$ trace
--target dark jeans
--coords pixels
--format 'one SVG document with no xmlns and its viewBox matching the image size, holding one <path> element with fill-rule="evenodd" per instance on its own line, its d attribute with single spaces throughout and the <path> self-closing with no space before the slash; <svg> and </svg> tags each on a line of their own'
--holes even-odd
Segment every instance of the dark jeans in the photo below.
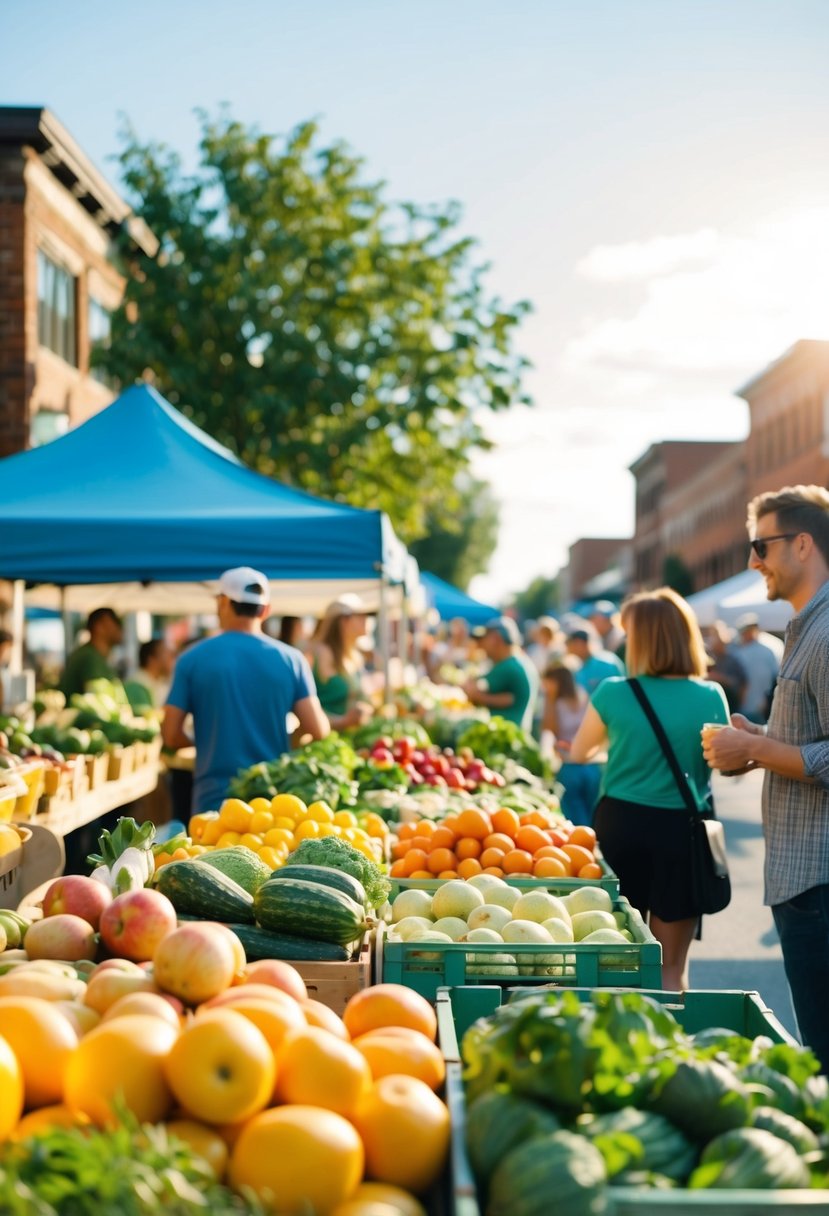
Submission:
<svg viewBox="0 0 829 1216">
<path fill-rule="evenodd" d="M 822 1073 L 829 1073 L 829 930 L 829 884 L 822 884 L 799 894 L 790 900 L 771 908 L 780 939 L 785 969 L 801 1039 L 815 1054 L 820 1061 Z"/>
</svg>

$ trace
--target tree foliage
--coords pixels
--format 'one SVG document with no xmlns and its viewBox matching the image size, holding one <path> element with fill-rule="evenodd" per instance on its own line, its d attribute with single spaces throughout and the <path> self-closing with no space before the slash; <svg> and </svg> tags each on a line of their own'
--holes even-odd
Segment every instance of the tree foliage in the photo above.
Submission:
<svg viewBox="0 0 829 1216">
<path fill-rule="evenodd" d="M 535 620 L 540 616 L 557 612 L 559 597 L 559 587 L 557 579 L 537 576 L 524 591 L 520 592 L 514 597 L 513 606 L 522 620 Z"/>
<path fill-rule="evenodd" d="M 680 555 L 672 553 L 666 556 L 663 563 L 662 578 L 664 584 L 683 596 L 688 596 L 694 592 L 694 582 L 692 573 Z"/>
<path fill-rule="evenodd" d="M 460 502 L 457 510 L 445 523 L 437 522 L 428 527 L 427 534 L 409 546 L 421 567 L 466 592 L 472 577 L 485 570 L 496 546 L 499 516 L 497 503 L 487 485 L 479 480 L 463 478 L 458 489 Z"/>
<path fill-rule="evenodd" d="M 459 208 L 387 203 L 382 183 L 365 181 L 363 162 L 339 141 L 322 147 L 315 124 L 307 121 L 279 139 L 245 127 L 223 112 L 214 120 L 203 114 L 198 169 L 187 175 L 177 154 L 163 145 L 141 142 L 129 127 L 124 131 L 120 174 L 138 213 L 162 243 L 157 258 L 140 257 L 127 284 L 125 303 L 114 316 L 110 349 L 97 355 L 98 362 L 125 384 L 149 375 L 160 390 L 189 417 L 258 470 L 317 494 L 387 511 L 406 542 L 450 523 L 463 504 L 462 478 L 474 451 L 488 446 L 481 424 L 487 413 L 527 399 L 520 388 L 525 362 L 513 349 L 515 331 L 528 305 L 506 305 L 488 295 L 472 239 L 458 234 Z"/>
</svg>

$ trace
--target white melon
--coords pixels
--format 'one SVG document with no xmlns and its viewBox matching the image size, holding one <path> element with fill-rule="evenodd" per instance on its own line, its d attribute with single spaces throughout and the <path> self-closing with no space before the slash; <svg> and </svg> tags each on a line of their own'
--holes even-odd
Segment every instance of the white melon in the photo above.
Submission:
<svg viewBox="0 0 829 1216">
<path fill-rule="evenodd" d="M 509 943 L 540 944 L 552 943 L 553 939 L 548 931 L 538 923 L 526 920 L 512 920 L 503 926 L 501 933 L 504 941 Z"/>
<path fill-rule="evenodd" d="M 605 928 L 615 933 L 619 932 L 612 913 L 598 910 L 579 912 L 572 917 L 572 925 L 575 941 L 582 941 L 588 936 L 597 930 Z"/>
<path fill-rule="evenodd" d="M 493 904 L 486 903 L 473 910 L 468 917 L 467 924 L 470 929 L 490 928 L 500 932 L 504 925 L 513 918 L 508 908 Z"/>
<path fill-rule="evenodd" d="M 522 893 L 512 909 L 513 919 L 520 919 L 532 921 L 541 924 L 551 918 L 556 917 L 569 925 L 570 921 L 570 914 L 566 906 L 561 899 L 546 891 L 540 890 L 535 890 Z"/>
<path fill-rule="evenodd" d="M 470 913 L 485 902 L 483 894 L 474 886 L 464 880 L 459 879 L 448 881 L 435 891 L 431 903 L 431 915 L 436 920 L 446 917 L 457 917 L 466 921 Z"/>
<path fill-rule="evenodd" d="M 396 923 L 408 917 L 421 917 L 431 921 L 433 918 L 431 913 L 432 895 L 430 891 L 415 888 L 411 888 L 399 892 L 392 905 L 392 922 Z"/>
<path fill-rule="evenodd" d="M 494 978 L 501 978 L 505 976 L 515 976 L 519 974 L 520 970 L 513 955 L 496 952 L 484 954 L 472 954 L 467 957 L 466 976 L 490 976 Z"/>
<path fill-rule="evenodd" d="M 491 928 L 483 927 L 470 929 L 464 940 L 471 943 L 502 943 L 503 939 L 500 933 Z"/>
<path fill-rule="evenodd" d="M 444 917 L 434 923 L 433 927 L 433 931 L 444 933 L 448 935 L 453 941 L 457 941 L 466 936 L 468 930 L 468 926 L 466 921 L 458 917 Z"/>
<path fill-rule="evenodd" d="M 547 930 L 553 940 L 557 942 L 571 942 L 575 941 L 572 925 L 568 917 L 567 923 L 557 917 L 553 917 L 541 923 L 542 927 Z"/>
<path fill-rule="evenodd" d="M 612 909 L 612 900 L 610 894 L 603 888 L 596 886 L 585 886 L 576 889 L 562 898 L 571 917 L 582 912 L 595 911 L 603 911 L 611 913 Z"/>
<path fill-rule="evenodd" d="M 388 932 L 404 940 L 415 938 L 432 929 L 433 921 L 422 916 L 408 916 L 395 923 Z"/>
</svg>

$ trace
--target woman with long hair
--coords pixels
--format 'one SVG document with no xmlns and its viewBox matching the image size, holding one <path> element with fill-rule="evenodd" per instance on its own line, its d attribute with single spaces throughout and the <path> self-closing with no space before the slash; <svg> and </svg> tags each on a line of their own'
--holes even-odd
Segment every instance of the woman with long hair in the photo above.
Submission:
<svg viewBox="0 0 829 1216">
<path fill-rule="evenodd" d="M 694 905 L 690 880 L 691 823 L 687 806 L 651 724 L 626 678 L 605 679 L 595 692 L 569 752 L 572 762 L 585 762 L 606 749 L 608 758 L 593 822 L 603 854 L 619 878 L 622 893 L 649 921 L 651 930 L 662 945 L 664 988 L 681 991 L 687 988 L 687 955 L 699 923 L 700 909 Z M 700 732 L 704 723 L 729 723 L 728 708 L 721 686 L 705 679 L 708 663 L 700 628 L 687 602 L 668 587 L 636 594 L 622 605 L 622 623 L 627 635 L 626 661 L 631 677 L 636 678 L 666 735 L 701 814 L 710 807 L 710 770 L 702 755 Z"/>
<path fill-rule="evenodd" d="M 542 685 L 544 693 L 541 732 L 542 749 L 547 749 L 550 740 L 561 763 L 556 775 L 556 781 L 564 787 L 561 802 L 562 809 L 569 820 L 576 825 L 591 825 L 599 791 L 602 767 L 600 763 L 575 764 L 570 761 L 570 748 L 587 710 L 589 702 L 587 692 L 576 683 L 571 668 L 563 663 L 551 663 L 542 672 Z"/>
<path fill-rule="evenodd" d="M 361 672 L 364 664 L 357 642 L 366 634 L 366 611 L 358 596 L 347 593 L 329 605 L 316 627 L 309 646 L 309 656 L 320 702 L 329 719 L 332 729 L 341 730 L 362 724 L 371 715 L 371 706 L 362 699 Z"/>
</svg>

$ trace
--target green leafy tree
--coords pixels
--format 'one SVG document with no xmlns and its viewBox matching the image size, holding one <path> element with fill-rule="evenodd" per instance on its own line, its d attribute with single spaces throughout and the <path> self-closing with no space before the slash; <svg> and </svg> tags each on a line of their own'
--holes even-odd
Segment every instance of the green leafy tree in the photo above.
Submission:
<svg viewBox="0 0 829 1216">
<path fill-rule="evenodd" d="M 535 620 L 540 616 L 549 614 L 557 609 L 559 597 L 559 587 L 557 579 L 537 576 L 526 589 L 515 596 L 513 606 L 522 620 Z"/>
<path fill-rule="evenodd" d="M 662 573 L 663 583 L 684 597 L 694 593 L 694 582 L 692 573 L 683 560 L 678 554 L 669 554 L 664 558 Z"/>
<path fill-rule="evenodd" d="M 404 541 L 423 536 L 429 527 L 445 527 L 463 504 L 458 475 L 467 469 L 472 452 L 489 446 L 481 426 L 488 411 L 527 401 L 520 384 L 526 363 L 513 349 L 515 330 L 529 305 L 506 305 L 488 295 L 472 239 L 458 235 L 459 208 L 387 203 L 382 183 L 365 181 L 362 161 L 339 142 L 321 147 L 315 124 L 307 121 L 279 139 L 245 128 L 224 112 L 214 120 L 203 114 L 198 169 L 187 176 L 178 155 L 162 145 L 141 143 L 129 127 L 123 134 L 121 177 L 138 213 L 160 240 L 160 255 L 135 262 L 123 305 L 113 318 L 111 346 L 96 361 L 124 383 L 147 377 L 189 417 L 259 471 L 328 497 L 387 511 Z"/>
<path fill-rule="evenodd" d="M 485 571 L 496 546 L 499 519 L 498 506 L 487 485 L 481 481 L 464 478 L 458 491 L 460 499 L 457 511 L 444 523 L 438 522 L 428 527 L 427 535 L 409 545 L 422 570 L 426 570 L 465 591 L 474 576 Z"/>
</svg>

